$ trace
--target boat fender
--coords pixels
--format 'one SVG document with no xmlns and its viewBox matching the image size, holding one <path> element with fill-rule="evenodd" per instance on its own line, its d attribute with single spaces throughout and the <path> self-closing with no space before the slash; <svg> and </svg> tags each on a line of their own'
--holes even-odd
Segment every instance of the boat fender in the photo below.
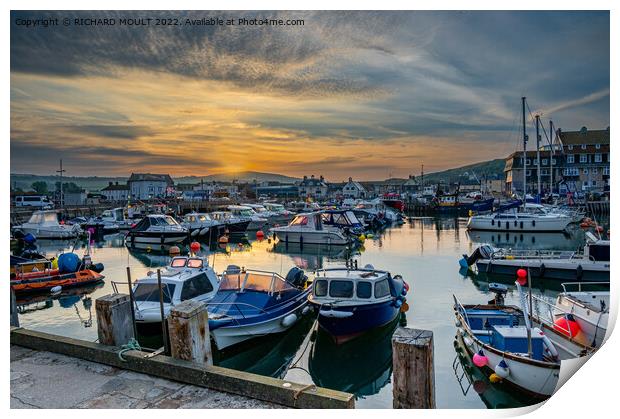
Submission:
<svg viewBox="0 0 620 419">
<path fill-rule="evenodd" d="M 396 299 L 394 303 L 395 307 L 400 308 L 402 305 L 402 300 L 398 299 Z"/>
<path fill-rule="evenodd" d="M 488 359 L 484 354 L 483 350 L 479 350 L 473 357 L 472 359 L 474 364 L 478 367 L 483 367 L 487 365 L 488 363 Z"/>
<path fill-rule="evenodd" d="M 578 265 L 577 269 L 576 267 L 576 276 L 578 280 L 582 279 L 583 273 L 583 269 L 581 265 Z"/>
<path fill-rule="evenodd" d="M 306 315 L 313 309 L 308 305 L 306 305 L 302 310 L 302 315 Z"/>
<path fill-rule="evenodd" d="M 296 314 L 292 313 L 283 318 L 281 321 L 282 326 L 287 328 L 293 326 L 291 325 L 295 324 L 298 318 Z"/>
<path fill-rule="evenodd" d="M 191 237 L 193 237 L 197 236 L 200 232 L 200 230 L 198 229 L 195 230 L 191 232 Z"/>
<path fill-rule="evenodd" d="M 62 287 L 59 285 L 54 287 L 53 286 L 50 291 L 52 295 L 58 294 L 62 291 Z"/>
<path fill-rule="evenodd" d="M 535 227 L 536 225 L 536 221 L 534 220 L 532 220 L 532 227 Z"/>
<path fill-rule="evenodd" d="M 543 344 L 545 348 L 545 350 L 551 354 L 554 359 L 558 359 L 559 355 L 559 354 L 557 350 L 549 338 L 541 331 L 540 334 L 542 336 Z"/>
<path fill-rule="evenodd" d="M 542 279 L 544 277 L 546 268 L 544 263 L 542 263 L 539 268 L 539 275 Z"/>
<path fill-rule="evenodd" d="M 89 268 L 95 272 L 100 273 L 104 270 L 104 266 L 103 263 L 98 263 L 91 265 Z"/>
<path fill-rule="evenodd" d="M 460 328 L 462 325 L 461 321 L 457 318 L 455 320 L 455 326 L 458 328 Z"/>
<path fill-rule="evenodd" d="M 507 378 L 510 374 L 510 372 L 509 368 L 507 364 L 504 360 L 501 360 L 495 368 L 494 371 L 496 375 L 502 379 L 503 379 Z"/>
</svg>

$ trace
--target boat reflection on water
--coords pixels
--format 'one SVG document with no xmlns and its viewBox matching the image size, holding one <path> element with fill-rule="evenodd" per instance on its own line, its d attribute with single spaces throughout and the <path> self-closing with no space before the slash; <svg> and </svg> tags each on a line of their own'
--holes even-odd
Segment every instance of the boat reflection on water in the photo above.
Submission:
<svg viewBox="0 0 620 419">
<path fill-rule="evenodd" d="M 146 267 L 151 268 L 156 268 L 168 266 L 172 258 L 168 252 L 159 252 L 149 251 L 127 248 L 128 253 Z"/>
<path fill-rule="evenodd" d="M 288 245 L 284 242 L 277 242 L 268 251 L 279 254 L 284 254 L 290 256 L 294 264 L 301 269 L 306 270 L 314 270 L 324 268 L 324 262 L 329 261 L 344 261 L 351 258 L 355 254 L 360 254 L 360 248 L 352 250 L 345 246 L 335 246 L 312 244 L 305 244 L 301 247 L 299 243 L 289 243 Z"/>
<path fill-rule="evenodd" d="M 452 368 L 456 379 L 464 396 L 466 396 L 471 392 L 476 392 L 487 408 L 494 409 L 523 407 L 540 401 L 518 391 L 504 383 L 492 383 L 489 379 L 479 368 L 474 365 L 472 360 L 468 353 L 460 336 L 457 336 L 454 341 L 456 355 L 452 364 Z"/>
<path fill-rule="evenodd" d="M 515 232 L 471 231 L 467 231 L 466 233 L 472 242 L 478 244 L 489 244 L 494 247 L 499 248 L 506 248 L 536 250 L 577 250 L 583 246 L 584 238 L 584 233 L 580 230 L 573 230 L 565 233 Z"/>
<path fill-rule="evenodd" d="M 308 361 L 309 372 L 315 384 L 323 387 L 352 393 L 359 397 L 370 396 L 378 393 L 390 380 L 392 369 L 392 359 L 391 338 L 401 319 L 398 315 L 395 320 L 385 326 L 372 330 L 357 338 L 343 344 L 337 345 L 332 337 L 320 328 L 317 329 L 316 339 L 310 350 Z"/>
<path fill-rule="evenodd" d="M 283 378 L 292 362 L 300 346 L 308 334 L 314 320 L 311 316 L 305 316 L 289 330 L 284 333 L 255 338 L 220 351 L 212 344 L 214 364 L 223 367 L 276 378 Z"/>
<path fill-rule="evenodd" d="M 47 309 L 51 309 L 57 301 L 59 307 L 66 309 L 70 309 L 75 310 L 77 316 L 84 327 L 91 327 L 93 318 L 92 309 L 92 299 L 90 295 L 104 286 L 103 282 L 76 288 L 70 288 L 54 295 L 36 295 L 21 297 L 16 300 L 17 309 L 19 314 L 21 315 Z"/>
</svg>

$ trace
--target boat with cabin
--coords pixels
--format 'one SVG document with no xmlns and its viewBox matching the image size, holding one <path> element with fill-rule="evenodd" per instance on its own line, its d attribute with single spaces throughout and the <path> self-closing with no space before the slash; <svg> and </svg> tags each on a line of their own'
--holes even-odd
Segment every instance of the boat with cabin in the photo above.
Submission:
<svg viewBox="0 0 620 419">
<path fill-rule="evenodd" d="M 185 215 L 180 223 L 183 227 L 187 228 L 192 238 L 211 241 L 217 240 L 224 232 L 226 225 L 222 222 L 218 220 L 214 220 L 209 214 L 205 213 L 192 212 Z"/>
<path fill-rule="evenodd" d="M 130 247 L 141 248 L 150 248 L 156 246 L 163 246 L 177 244 L 183 242 L 188 238 L 189 234 L 187 229 L 179 224 L 174 218 L 168 215 L 158 214 L 152 214 L 146 216 L 127 232 L 125 239 L 126 245 Z"/>
<path fill-rule="evenodd" d="M 205 258 L 194 256 L 180 256 L 172 258 L 168 266 L 160 271 L 162 290 L 164 319 L 167 319 L 172 307 L 186 300 L 193 300 L 206 303 L 214 297 L 219 287 L 219 281 L 216 273 Z M 152 326 L 156 326 L 154 330 L 161 332 L 161 318 L 160 295 L 157 272 L 149 271 L 146 276 L 136 281 L 133 287 L 133 295 L 135 303 L 134 310 L 136 322 L 142 331 L 149 331 Z"/>
<path fill-rule="evenodd" d="M 218 349 L 224 349 L 255 337 L 283 332 L 290 328 L 304 315 L 309 313 L 307 306 L 310 289 L 306 286 L 307 278 L 303 271 L 297 268 L 292 268 L 285 277 L 273 272 L 246 269 L 231 265 L 222 273 L 218 291 L 212 300 L 208 302 L 209 322 L 209 328 Z"/>
<path fill-rule="evenodd" d="M 550 213 L 541 208 L 536 208 L 532 207 L 526 212 L 520 212 L 515 208 L 504 211 L 487 214 L 470 216 L 467 225 L 468 230 L 498 231 L 511 232 L 509 231 L 524 232 L 563 232 L 567 231 L 567 227 L 573 222 L 573 218 L 569 215 L 557 213 Z"/>
<path fill-rule="evenodd" d="M 269 232 L 276 235 L 280 241 L 293 243 L 314 244 L 343 245 L 351 244 L 356 240 L 353 236 L 337 226 L 323 225 L 322 212 L 314 212 L 312 213 L 300 213 L 286 226 L 270 228 Z"/>
<path fill-rule="evenodd" d="M 237 235 L 241 234 L 245 234 L 251 221 L 251 220 L 244 218 L 238 217 L 228 211 L 215 211 L 210 213 L 210 216 L 212 219 L 225 225 L 225 231 L 231 234 Z"/>
<path fill-rule="evenodd" d="M 310 303 L 318 312 L 318 324 L 333 337 L 336 342 L 341 343 L 351 340 L 372 329 L 388 324 L 398 316 L 405 301 L 409 286 L 400 275 L 393 276 L 387 271 L 375 269 L 371 264 L 360 269 L 354 267 L 323 269 L 318 271 L 313 281 L 312 292 L 308 299 Z"/>
<path fill-rule="evenodd" d="M 489 290 L 495 293 L 495 298 L 487 304 L 462 304 L 454 297 L 454 311 L 457 330 L 456 338 L 472 359 L 475 365 L 488 376 L 495 375 L 495 380 L 500 380 L 537 399 L 546 399 L 554 393 L 558 384 L 561 361 L 584 356 L 593 352 L 594 348 L 581 344 L 575 340 L 570 326 L 566 328 L 527 311 L 526 296 L 517 282 L 517 288 L 521 298 L 521 308 L 510 305 L 504 305 L 504 298 L 508 288 L 502 284 L 490 283 Z M 531 299 L 535 300 L 535 307 L 549 306 L 549 302 L 530 295 Z"/>
<path fill-rule="evenodd" d="M 252 208 L 248 206 L 242 205 L 229 205 L 227 208 L 230 213 L 234 216 L 242 220 L 248 220 L 250 221 L 247 227 L 247 230 L 253 231 L 262 229 L 268 222 L 267 218 L 259 214 Z"/>
<path fill-rule="evenodd" d="M 35 211 L 31 216 L 28 222 L 19 225 L 12 228 L 13 232 L 20 232 L 24 235 L 31 234 L 40 239 L 70 239 L 75 238 L 83 234 L 82 228 L 78 225 L 65 225 L 59 223 L 57 212 L 54 210 L 43 210 L 39 211 Z"/>
</svg>

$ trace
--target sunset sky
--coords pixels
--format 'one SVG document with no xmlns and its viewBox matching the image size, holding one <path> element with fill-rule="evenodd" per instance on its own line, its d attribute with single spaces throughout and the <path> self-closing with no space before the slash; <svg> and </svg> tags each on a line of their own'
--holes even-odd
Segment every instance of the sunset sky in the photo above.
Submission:
<svg viewBox="0 0 620 419">
<path fill-rule="evenodd" d="M 328 180 L 377 179 L 418 173 L 423 163 L 426 173 L 505 156 L 515 150 L 519 141 L 520 97 L 527 96 L 532 111 L 540 111 L 564 130 L 609 127 L 609 13 L 576 12 L 141 12 L 12 12 L 11 17 L 11 173 L 53 174 L 61 157 L 70 176 L 101 175 L 125 176 L 132 172 L 169 173 L 174 176 L 260 171 L 297 176 L 322 173 Z M 51 17 L 172 17 L 197 19 L 203 17 L 262 17 L 305 20 L 304 26 L 260 27 L 224 26 L 132 27 L 108 26 L 28 28 L 16 25 L 16 19 Z"/>
</svg>

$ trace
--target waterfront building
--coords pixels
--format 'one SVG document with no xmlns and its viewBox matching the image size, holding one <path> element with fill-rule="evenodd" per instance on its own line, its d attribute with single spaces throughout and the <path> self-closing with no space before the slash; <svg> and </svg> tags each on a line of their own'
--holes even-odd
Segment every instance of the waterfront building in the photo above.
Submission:
<svg viewBox="0 0 620 419">
<path fill-rule="evenodd" d="M 172 178 L 168 174 L 132 173 L 127 182 L 128 187 L 129 189 L 130 199 L 146 200 L 156 198 L 164 198 L 170 195 L 170 190 L 174 185 Z"/>
<path fill-rule="evenodd" d="M 349 177 L 348 181 L 342 188 L 342 197 L 347 198 L 359 199 L 366 198 L 367 192 L 365 187 L 358 182 L 353 180 L 352 177 Z"/>
<path fill-rule="evenodd" d="M 109 185 L 104 188 L 100 191 L 101 195 L 105 196 L 108 201 L 122 202 L 127 200 L 129 193 L 129 188 L 127 184 L 119 184 L 119 182 L 109 182 Z"/>
<path fill-rule="evenodd" d="M 315 200 L 320 200 L 328 198 L 328 186 L 323 176 L 317 178 L 313 175 L 312 174 L 310 178 L 305 175 L 303 179 L 298 185 L 298 194 L 301 199 L 311 198 Z"/>
</svg>

